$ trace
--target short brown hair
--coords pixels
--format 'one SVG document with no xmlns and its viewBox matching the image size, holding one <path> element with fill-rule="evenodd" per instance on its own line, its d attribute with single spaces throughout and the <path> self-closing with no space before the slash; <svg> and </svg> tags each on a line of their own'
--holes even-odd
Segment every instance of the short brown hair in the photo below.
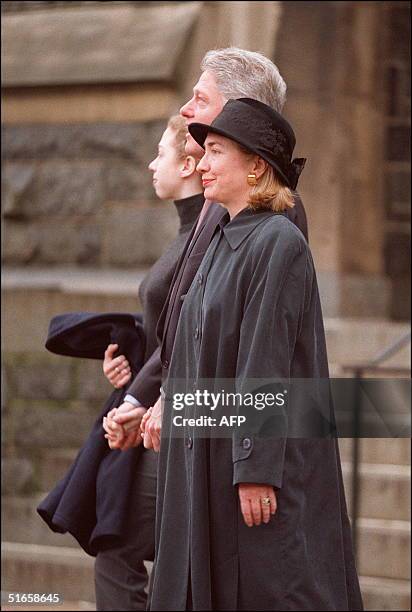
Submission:
<svg viewBox="0 0 412 612">
<path fill-rule="evenodd" d="M 276 171 L 269 164 L 262 175 L 258 180 L 256 186 L 251 187 L 248 203 L 252 209 L 266 208 L 275 212 L 281 212 L 294 207 L 294 198 L 291 190 L 285 184 Z"/>
<path fill-rule="evenodd" d="M 179 160 L 185 158 L 186 156 L 185 148 L 186 142 L 187 127 L 185 119 L 179 115 L 175 115 L 170 118 L 166 127 L 172 129 L 175 133 L 175 146 L 177 155 Z"/>
</svg>

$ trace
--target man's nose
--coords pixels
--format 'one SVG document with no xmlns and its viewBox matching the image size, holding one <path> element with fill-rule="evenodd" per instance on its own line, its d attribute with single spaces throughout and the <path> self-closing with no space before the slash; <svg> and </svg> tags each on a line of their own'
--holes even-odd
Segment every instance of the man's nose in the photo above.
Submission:
<svg viewBox="0 0 412 612">
<path fill-rule="evenodd" d="M 192 106 L 193 98 L 190 100 L 180 108 L 180 115 L 184 117 L 189 118 L 193 117 L 193 108 Z"/>
<path fill-rule="evenodd" d="M 153 160 L 149 163 L 148 168 L 148 169 L 154 172 L 155 170 L 155 166 L 154 168 L 155 162 L 155 160 Z"/>
</svg>

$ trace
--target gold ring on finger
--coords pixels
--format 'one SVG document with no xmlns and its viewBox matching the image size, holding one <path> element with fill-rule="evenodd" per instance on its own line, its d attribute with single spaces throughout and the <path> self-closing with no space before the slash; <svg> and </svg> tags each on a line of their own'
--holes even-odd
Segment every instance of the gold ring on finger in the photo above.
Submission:
<svg viewBox="0 0 412 612">
<path fill-rule="evenodd" d="M 264 505 L 270 505 L 271 502 L 270 497 L 266 497 L 261 499 L 261 503 Z"/>
</svg>

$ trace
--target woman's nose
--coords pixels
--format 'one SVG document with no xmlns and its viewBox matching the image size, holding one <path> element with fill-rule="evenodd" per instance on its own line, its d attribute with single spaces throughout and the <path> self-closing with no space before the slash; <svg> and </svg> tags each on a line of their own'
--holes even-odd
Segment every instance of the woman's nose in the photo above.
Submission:
<svg viewBox="0 0 412 612">
<path fill-rule="evenodd" d="M 154 172 L 155 170 L 155 159 L 151 161 L 148 166 L 148 169 Z"/>
<path fill-rule="evenodd" d="M 206 171 L 207 170 L 206 155 L 204 155 L 200 160 L 197 165 L 196 170 L 201 173 Z"/>
</svg>

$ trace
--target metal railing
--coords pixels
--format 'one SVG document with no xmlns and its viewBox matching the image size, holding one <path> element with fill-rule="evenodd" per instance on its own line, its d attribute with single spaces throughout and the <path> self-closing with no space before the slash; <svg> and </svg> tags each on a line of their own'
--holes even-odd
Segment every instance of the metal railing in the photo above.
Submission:
<svg viewBox="0 0 412 612">
<path fill-rule="evenodd" d="M 360 382 L 366 373 L 371 374 L 384 374 L 387 376 L 396 376 L 401 375 L 410 376 L 410 368 L 402 367 L 386 367 L 381 364 L 397 354 L 409 344 L 411 343 L 411 332 L 408 332 L 391 344 L 372 359 L 364 364 L 347 364 L 343 366 L 343 370 L 352 373 L 354 379 L 359 382 L 355 386 L 355 395 L 353 405 L 353 434 L 352 457 L 352 491 L 351 518 L 353 546 L 356 559 L 358 555 L 358 525 L 361 497 L 359 468 L 360 464 L 360 439 L 362 428 L 362 402 Z"/>
</svg>

